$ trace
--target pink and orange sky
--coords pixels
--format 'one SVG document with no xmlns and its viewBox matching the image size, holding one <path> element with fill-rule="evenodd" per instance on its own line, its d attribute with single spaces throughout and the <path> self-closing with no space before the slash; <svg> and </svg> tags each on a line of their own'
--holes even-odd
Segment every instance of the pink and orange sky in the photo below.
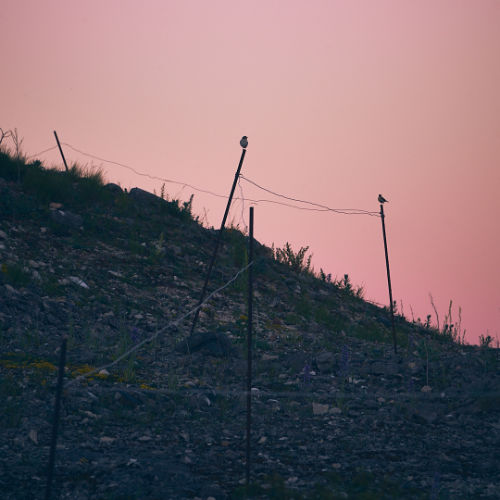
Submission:
<svg viewBox="0 0 500 500">
<path fill-rule="evenodd" d="M 468 342 L 476 343 L 480 334 L 500 335 L 500 235 L 500 2 L 495 0 L 259 1 L 222 0 L 134 1 L 2 0 L 0 15 L 1 68 L 0 127 L 20 131 L 26 155 L 54 146 L 52 131 L 57 130 L 62 141 L 100 157 L 123 163 L 149 174 L 178 180 L 228 195 L 241 150 L 238 143 L 243 134 L 250 138 L 242 174 L 274 191 L 332 206 L 378 210 L 377 193 L 389 199 L 386 212 L 394 298 L 403 304 L 406 315 L 424 318 L 432 310 L 428 294 L 432 293 L 442 321 L 452 298 L 456 319 L 460 305 Z M 367 298 L 387 305 L 387 286 L 380 218 L 307 212 L 261 203 L 255 209 L 257 239 L 269 245 L 311 246 L 314 267 L 341 277 L 347 272 L 355 284 L 364 286 Z M 159 191 L 161 182 L 153 182 L 122 168 L 79 155 L 65 147 L 68 160 L 103 167 L 109 181 Z M 226 201 L 195 192 L 194 211 L 218 227 Z M 187 199 L 193 190 L 167 184 L 167 193 Z M 242 180 L 245 197 L 270 198 Z M 242 204 L 237 200 L 229 218 L 242 225 Z M 49 164 L 62 164 L 55 150 L 39 157 Z"/>
</svg>

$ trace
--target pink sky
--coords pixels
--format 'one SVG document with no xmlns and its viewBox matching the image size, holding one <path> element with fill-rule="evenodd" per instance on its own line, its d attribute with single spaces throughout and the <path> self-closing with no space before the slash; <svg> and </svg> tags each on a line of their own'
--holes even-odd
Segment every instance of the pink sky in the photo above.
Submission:
<svg viewBox="0 0 500 500">
<path fill-rule="evenodd" d="M 481 333 L 500 334 L 500 239 L 497 219 L 500 215 L 500 2 L 495 0 L 351 1 L 252 1 L 222 0 L 200 1 L 46 1 L 3 0 L 0 15 L 1 69 L 0 128 L 16 128 L 24 138 L 24 150 L 28 155 L 55 145 L 52 130 L 57 129 L 61 140 L 89 153 L 133 166 L 140 171 L 185 182 L 228 195 L 240 153 L 239 138 L 246 134 L 250 141 L 242 174 L 274 191 L 334 206 L 378 210 L 377 194 L 384 193 L 394 298 L 423 318 L 432 311 L 428 295 L 432 292 L 442 320 L 451 298 L 461 308 L 468 342 L 475 343 Z M 377 217 L 318 214 L 260 203 L 256 209 L 256 237 L 265 244 L 310 246 L 315 266 L 340 277 L 347 272 L 355 284 L 365 286 L 366 298 L 386 304 L 388 299 L 380 221 Z M 158 191 L 161 186 L 121 168 L 78 155 L 66 148 L 68 160 L 104 166 L 108 180 Z M 226 202 L 195 192 L 194 209 L 198 215 L 207 211 L 210 224 L 219 225 Z M 187 199 L 191 190 L 168 184 L 166 192 Z M 268 198 L 242 180 L 246 197 Z M 241 203 L 236 201 L 230 218 L 241 224 Z M 61 163 L 55 151 L 41 156 L 49 163 Z"/>
</svg>

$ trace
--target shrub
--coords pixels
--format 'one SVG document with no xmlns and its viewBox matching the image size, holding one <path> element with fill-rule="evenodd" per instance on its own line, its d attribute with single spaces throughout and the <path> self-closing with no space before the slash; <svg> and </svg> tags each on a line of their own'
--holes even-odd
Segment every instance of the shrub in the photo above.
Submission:
<svg viewBox="0 0 500 500">
<path fill-rule="evenodd" d="M 162 185 L 161 194 L 160 198 L 166 202 L 160 205 L 163 213 L 170 215 L 185 221 L 193 220 L 192 206 L 194 195 L 191 195 L 188 201 L 182 202 L 178 199 L 172 199 L 166 194 L 163 186 Z"/>
<path fill-rule="evenodd" d="M 273 252 L 275 260 L 288 266 L 297 273 L 313 274 L 313 270 L 311 264 L 312 255 L 309 255 L 306 260 L 306 254 L 310 246 L 302 247 L 295 253 L 287 241 L 283 248 L 273 249 Z"/>
</svg>

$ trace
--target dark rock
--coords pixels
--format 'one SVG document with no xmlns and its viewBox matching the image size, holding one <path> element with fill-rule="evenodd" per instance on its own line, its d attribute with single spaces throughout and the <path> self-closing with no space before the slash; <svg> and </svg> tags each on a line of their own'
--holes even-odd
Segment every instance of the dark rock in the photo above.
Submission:
<svg viewBox="0 0 500 500">
<path fill-rule="evenodd" d="M 216 332 L 206 332 L 204 333 L 195 333 L 186 339 L 178 343 L 176 347 L 177 351 L 186 354 L 200 351 L 207 354 L 218 357 L 223 357 L 228 356 L 233 353 L 233 347 L 229 338 L 224 333 Z"/>
<path fill-rule="evenodd" d="M 414 408 L 412 412 L 412 416 L 414 420 L 418 423 L 429 425 L 436 423 L 438 419 L 438 414 L 433 407 L 422 405 L 418 405 L 420 406 Z"/>
<path fill-rule="evenodd" d="M 118 195 L 123 193 L 123 191 L 121 187 L 117 184 L 113 183 L 109 183 L 104 186 L 104 189 L 115 195 Z"/>
<path fill-rule="evenodd" d="M 69 228 L 73 228 L 77 229 L 81 227 L 83 223 L 83 219 L 80 215 L 67 211 L 57 210 L 53 210 L 49 213 L 51 214 L 51 218 L 55 223 Z"/>
<path fill-rule="evenodd" d="M 115 401 L 124 406 L 133 409 L 143 404 L 142 397 L 138 394 L 133 394 L 129 392 L 117 390 L 114 397 Z"/>
<path fill-rule="evenodd" d="M 164 200 L 154 194 L 136 187 L 130 190 L 130 197 L 140 204 L 147 206 L 157 206 L 161 204 Z"/>
<path fill-rule="evenodd" d="M 327 373 L 332 373 L 335 369 L 335 355 L 330 352 L 321 352 L 316 358 L 316 364 L 320 372 Z"/>
<path fill-rule="evenodd" d="M 288 355 L 285 359 L 285 365 L 289 368 L 296 372 L 300 372 L 305 368 L 306 364 L 310 362 L 310 357 L 306 353 L 302 352 L 295 352 Z"/>
</svg>

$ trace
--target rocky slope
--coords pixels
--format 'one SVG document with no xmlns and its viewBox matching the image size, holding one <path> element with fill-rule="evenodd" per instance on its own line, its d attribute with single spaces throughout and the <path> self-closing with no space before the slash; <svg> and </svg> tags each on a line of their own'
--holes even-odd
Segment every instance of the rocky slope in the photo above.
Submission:
<svg viewBox="0 0 500 500">
<path fill-rule="evenodd" d="M 246 354 L 246 275 L 241 276 L 211 298 L 202 308 L 197 330 L 208 342 L 186 344 L 191 316 L 181 319 L 197 302 L 216 235 L 193 220 L 188 207 L 158 199 L 139 190 L 124 194 L 116 185 L 98 189 L 97 194 L 83 196 L 84 183 L 73 181 L 70 193 L 41 188 L 26 181 L 19 182 L 0 176 L 0 393 L 4 405 L 0 413 L 0 489 L 4 499 L 42 498 L 45 486 L 59 351 L 63 335 L 69 339 L 53 498 L 100 499 L 268 498 L 450 498 L 499 498 L 500 480 L 498 455 L 500 422 L 499 361 L 496 350 L 454 344 L 432 329 L 397 318 L 399 354 L 393 352 L 387 311 L 356 297 L 350 288 L 334 285 L 275 262 L 269 249 L 258 244 L 255 277 L 253 408 L 251 488 L 245 492 Z M 246 264 L 246 237 L 232 229 L 226 235 L 209 291 L 225 285 Z M 151 339 L 115 365 L 105 366 L 146 339 Z"/>
</svg>

